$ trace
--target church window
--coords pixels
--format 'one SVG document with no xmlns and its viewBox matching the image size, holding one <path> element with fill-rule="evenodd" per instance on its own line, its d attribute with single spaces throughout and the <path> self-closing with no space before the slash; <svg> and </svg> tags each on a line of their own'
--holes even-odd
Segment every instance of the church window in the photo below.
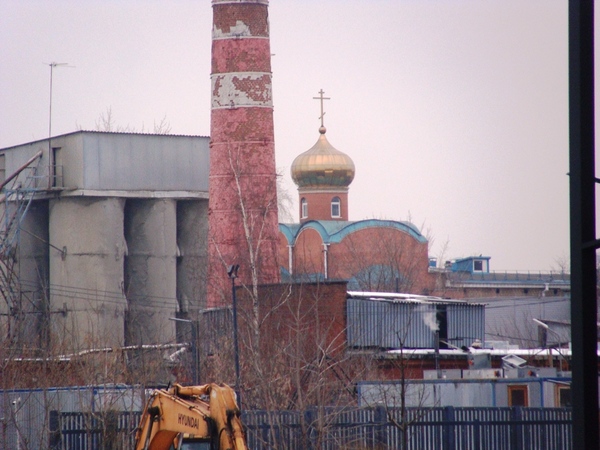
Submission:
<svg viewBox="0 0 600 450">
<path fill-rule="evenodd" d="M 308 207 L 307 200 L 304 198 L 302 198 L 301 201 L 301 218 L 307 218 L 308 216 Z"/>
<path fill-rule="evenodd" d="M 341 217 L 341 202 L 339 197 L 334 197 L 331 202 L 331 215 L 333 218 L 337 218 Z"/>
</svg>

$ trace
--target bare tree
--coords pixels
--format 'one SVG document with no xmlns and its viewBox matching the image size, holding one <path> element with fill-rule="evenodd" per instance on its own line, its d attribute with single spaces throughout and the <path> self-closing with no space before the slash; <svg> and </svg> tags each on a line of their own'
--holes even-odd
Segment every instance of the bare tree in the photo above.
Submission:
<svg viewBox="0 0 600 450">
<path fill-rule="evenodd" d="M 570 273 L 570 264 L 569 255 L 564 253 L 555 258 L 554 260 L 554 264 L 551 268 L 552 271 L 555 271 L 561 273 Z"/>
<path fill-rule="evenodd" d="M 152 131 L 146 131 L 144 124 L 139 131 L 135 126 L 118 124 L 116 121 L 111 107 L 109 105 L 104 112 L 101 112 L 98 118 L 95 122 L 95 129 L 98 131 L 132 133 L 137 133 L 162 134 L 166 135 L 171 133 L 172 128 L 165 115 L 159 122 L 154 121 Z M 78 128 L 82 128 L 79 125 Z"/>
<path fill-rule="evenodd" d="M 347 277 L 355 280 L 360 290 L 375 292 L 401 292 L 422 294 L 424 290 L 428 290 L 427 269 L 428 260 L 427 251 L 427 243 L 417 242 L 413 237 L 402 231 L 389 227 L 380 227 L 361 233 L 355 233 L 348 236 L 339 244 L 344 249 L 340 254 L 340 260 L 333 269 Z"/>
<path fill-rule="evenodd" d="M 283 180 L 283 175 L 286 170 L 283 168 L 279 168 L 277 171 L 277 201 L 279 222 L 284 223 L 293 222 L 293 217 L 291 212 L 291 208 L 293 204 L 293 199 L 291 195 L 284 185 Z"/>
</svg>

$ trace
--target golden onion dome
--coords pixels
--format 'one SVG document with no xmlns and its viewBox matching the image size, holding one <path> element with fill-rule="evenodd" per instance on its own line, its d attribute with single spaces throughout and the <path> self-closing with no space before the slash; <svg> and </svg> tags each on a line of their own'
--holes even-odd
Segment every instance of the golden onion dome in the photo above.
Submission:
<svg viewBox="0 0 600 450">
<path fill-rule="evenodd" d="M 291 166 L 291 174 L 294 181 L 300 188 L 305 187 L 348 187 L 353 180 L 355 173 L 355 167 L 353 161 L 349 156 L 333 147 L 328 141 L 325 135 L 326 131 L 326 127 L 322 126 L 319 129 L 320 137 L 314 146 L 310 149 L 296 157 Z"/>
</svg>

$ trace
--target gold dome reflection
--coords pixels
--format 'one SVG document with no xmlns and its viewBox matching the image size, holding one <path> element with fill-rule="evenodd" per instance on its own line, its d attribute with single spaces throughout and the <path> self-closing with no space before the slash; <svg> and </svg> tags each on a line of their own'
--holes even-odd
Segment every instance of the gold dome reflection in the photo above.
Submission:
<svg viewBox="0 0 600 450">
<path fill-rule="evenodd" d="M 347 187 L 353 180 L 355 173 L 355 167 L 351 158 L 347 155 L 333 147 L 328 141 L 325 135 L 326 131 L 326 127 L 322 126 L 319 129 L 320 135 L 318 140 L 312 148 L 301 154 L 292 162 L 291 173 L 294 182 L 300 187 L 326 187 L 330 186 L 341 187 Z"/>
</svg>

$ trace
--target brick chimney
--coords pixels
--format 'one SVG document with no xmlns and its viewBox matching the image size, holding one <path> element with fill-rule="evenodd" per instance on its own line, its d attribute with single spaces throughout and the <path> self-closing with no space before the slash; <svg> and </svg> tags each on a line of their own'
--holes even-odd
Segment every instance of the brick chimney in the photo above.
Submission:
<svg viewBox="0 0 600 450">
<path fill-rule="evenodd" d="M 257 283 L 279 283 L 280 271 L 278 261 L 278 225 L 274 144 L 272 91 L 268 13 L 268 0 L 213 0 L 211 134 L 209 185 L 209 258 L 207 296 L 207 306 L 212 307 L 231 303 L 231 282 L 227 274 L 227 266 L 240 264 L 237 285 Z M 252 267 L 256 268 L 253 278 Z"/>
</svg>

